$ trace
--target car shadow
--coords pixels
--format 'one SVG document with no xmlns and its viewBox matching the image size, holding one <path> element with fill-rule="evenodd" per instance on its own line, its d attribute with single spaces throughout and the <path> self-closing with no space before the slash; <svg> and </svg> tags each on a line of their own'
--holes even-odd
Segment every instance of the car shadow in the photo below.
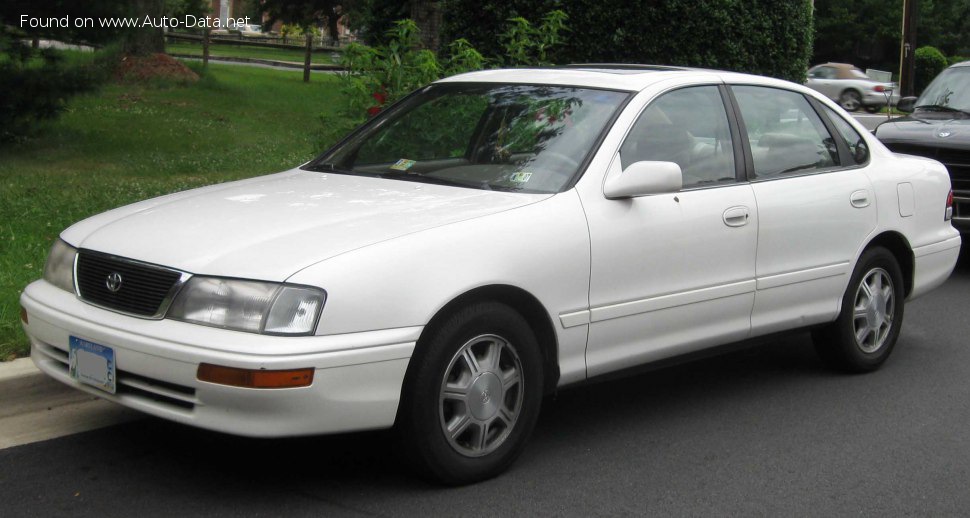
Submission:
<svg viewBox="0 0 970 518">
<path fill-rule="evenodd" d="M 277 439 L 254 439 L 206 431 L 154 418 L 147 419 L 75 436 L 84 445 L 71 455 L 83 466 L 99 465 L 105 462 L 130 472 L 146 469 L 173 489 L 212 498 L 251 491 L 258 491 L 264 501 L 296 491 L 308 499 L 366 488 L 370 491 L 438 489 L 415 476 L 400 459 L 401 447 L 390 430 L 316 437 Z M 808 336 L 803 333 L 744 350 L 614 380 L 590 383 L 567 389 L 545 399 L 539 421 L 525 457 L 562 456 L 564 450 L 581 449 L 602 440 L 603 431 L 618 427 L 637 428 L 648 434 L 652 422 L 665 420 L 687 408 L 697 409 L 720 404 L 740 394 L 763 390 L 780 390 L 794 379 L 833 377 L 816 359 Z"/>
<path fill-rule="evenodd" d="M 962 235 L 963 242 L 957 264 L 954 271 L 961 271 L 965 272 L 970 271 L 970 243 L 970 234 Z"/>
</svg>

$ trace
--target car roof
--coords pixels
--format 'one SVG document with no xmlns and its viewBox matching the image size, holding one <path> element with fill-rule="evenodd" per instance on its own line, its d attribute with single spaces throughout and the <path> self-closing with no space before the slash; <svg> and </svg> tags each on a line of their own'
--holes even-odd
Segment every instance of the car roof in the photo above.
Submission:
<svg viewBox="0 0 970 518">
<path fill-rule="evenodd" d="M 951 68 L 956 67 L 970 67 L 970 60 L 966 61 L 960 62 L 954 64 L 950 66 Z"/>
<path fill-rule="evenodd" d="M 791 88 L 799 85 L 782 80 L 761 76 L 714 70 L 654 65 L 606 64 L 578 64 L 558 67 L 545 67 L 484 70 L 460 74 L 439 80 L 438 83 L 461 82 L 487 82 L 556 85 L 631 91 L 639 91 L 660 82 L 677 78 L 686 79 L 694 79 L 700 82 L 720 82 L 754 84 Z"/>
</svg>

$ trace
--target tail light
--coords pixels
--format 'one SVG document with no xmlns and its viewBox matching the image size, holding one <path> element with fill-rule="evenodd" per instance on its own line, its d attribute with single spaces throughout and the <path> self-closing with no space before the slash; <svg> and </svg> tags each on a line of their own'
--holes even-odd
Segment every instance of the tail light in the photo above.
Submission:
<svg viewBox="0 0 970 518">
<path fill-rule="evenodd" d="M 944 220 L 947 221 L 951 220 L 953 212 L 953 205 L 954 197 L 951 189 L 947 197 L 945 208 L 945 213 Z"/>
<path fill-rule="evenodd" d="M 877 85 L 872 89 L 876 92 L 877 92 L 881 93 L 886 91 L 886 90 L 885 86 L 881 85 Z"/>
</svg>

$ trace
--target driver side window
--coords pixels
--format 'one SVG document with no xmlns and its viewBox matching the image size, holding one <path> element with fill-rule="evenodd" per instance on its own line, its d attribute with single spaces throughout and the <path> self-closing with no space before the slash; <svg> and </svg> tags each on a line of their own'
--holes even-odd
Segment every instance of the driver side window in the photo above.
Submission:
<svg viewBox="0 0 970 518">
<path fill-rule="evenodd" d="M 699 187 L 735 181 L 735 157 L 728 120 L 720 93 L 716 86 L 700 86 L 680 89 L 668 92 L 652 102 L 641 114 L 620 149 L 621 166 L 624 170 L 632 163 L 642 161 L 659 161 L 676 163 L 681 167 L 684 188 Z"/>
</svg>

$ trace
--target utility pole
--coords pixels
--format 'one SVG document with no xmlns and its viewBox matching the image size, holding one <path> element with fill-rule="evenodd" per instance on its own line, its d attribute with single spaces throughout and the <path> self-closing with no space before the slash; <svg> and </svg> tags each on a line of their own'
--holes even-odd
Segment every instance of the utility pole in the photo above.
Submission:
<svg viewBox="0 0 970 518">
<path fill-rule="evenodd" d="M 900 54 L 900 97 L 915 96 L 915 87 L 914 83 L 915 69 L 916 29 L 916 14 L 918 11 L 918 0 L 903 0 L 903 8 L 902 31 Z"/>
</svg>

